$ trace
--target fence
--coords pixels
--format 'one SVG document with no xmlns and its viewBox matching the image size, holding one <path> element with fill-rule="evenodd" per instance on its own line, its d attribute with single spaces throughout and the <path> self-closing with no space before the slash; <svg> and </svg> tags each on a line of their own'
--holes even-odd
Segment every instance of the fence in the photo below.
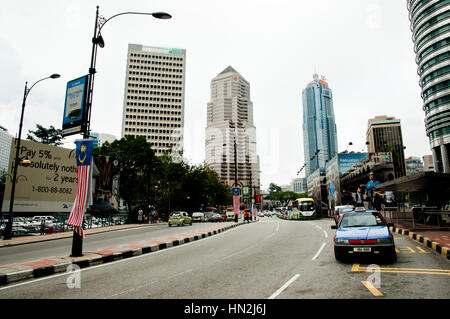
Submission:
<svg viewBox="0 0 450 319">
<path fill-rule="evenodd" d="M 411 209 L 407 209 L 404 207 L 384 207 L 381 213 L 387 222 L 392 222 L 395 224 L 403 224 L 412 225 L 413 230 L 417 225 L 434 226 L 441 227 L 450 225 L 450 210 L 438 210 L 437 207 L 414 207 Z"/>
</svg>

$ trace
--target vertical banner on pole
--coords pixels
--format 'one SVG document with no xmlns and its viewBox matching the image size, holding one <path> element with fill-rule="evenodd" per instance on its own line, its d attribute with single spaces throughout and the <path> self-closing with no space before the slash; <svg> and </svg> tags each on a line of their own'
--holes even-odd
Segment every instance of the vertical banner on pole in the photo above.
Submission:
<svg viewBox="0 0 450 319">
<path fill-rule="evenodd" d="M 239 210 L 240 203 L 239 199 L 240 195 L 240 188 L 238 187 L 234 187 L 232 188 L 233 200 L 233 208 L 235 216 L 238 216 L 240 213 L 240 208 Z"/>
<path fill-rule="evenodd" d="M 84 237 L 84 233 L 82 227 L 83 216 L 86 209 L 92 202 L 92 164 L 93 158 L 92 156 L 93 140 L 81 140 L 75 142 L 76 144 L 77 177 L 77 186 L 74 204 L 67 224 L 74 226 L 74 231 L 82 237 Z"/>
</svg>

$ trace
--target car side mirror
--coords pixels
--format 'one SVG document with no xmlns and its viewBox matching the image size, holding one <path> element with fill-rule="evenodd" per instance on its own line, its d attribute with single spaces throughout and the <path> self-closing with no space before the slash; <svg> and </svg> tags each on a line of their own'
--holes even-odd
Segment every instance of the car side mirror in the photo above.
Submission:
<svg viewBox="0 0 450 319">
<path fill-rule="evenodd" d="M 337 229 L 337 225 L 333 225 L 332 224 L 331 229 Z"/>
</svg>

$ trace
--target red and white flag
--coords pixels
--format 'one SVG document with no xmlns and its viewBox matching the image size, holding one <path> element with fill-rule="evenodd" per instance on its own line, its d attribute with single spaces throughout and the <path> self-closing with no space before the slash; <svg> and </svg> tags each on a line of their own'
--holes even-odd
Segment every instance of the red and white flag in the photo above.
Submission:
<svg viewBox="0 0 450 319">
<path fill-rule="evenodd" d="M 234 195 L 233 198 L 233 207 L 234 213 L 235 215 L 239 215 L 240 214 L 239 205 L 240 199 L 238 194 L 238 196 Z"/>
<path fill-rule="evenodd" d="M 77 171 L 77 186 L 74 204 L 67 224 L 74 226 L 74 231 L 84 238 L 84 233 L 82 228 L 83 216 L 85 211 L 92 200 L 91 196 L 92 192 L 91 188 L 92 180 L 92 140 L 83 140 L 81 141 L 76 141 L 77 148 L 76 149 Z"/>
</svg>

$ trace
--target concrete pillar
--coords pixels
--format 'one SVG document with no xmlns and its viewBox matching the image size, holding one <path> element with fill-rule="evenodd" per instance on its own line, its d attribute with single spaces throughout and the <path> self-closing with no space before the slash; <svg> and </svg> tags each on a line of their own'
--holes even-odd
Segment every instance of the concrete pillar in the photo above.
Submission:
<svg viewBox="0 0 450 319">
<path fill-rule="evenodd" d="M 443 164 L 443 172 L 446 173 L 450 173 L 450 167 L 448 155 L 447 151 L 446 146 L 445 144 L 441 144 L 440 146 L 442 162 Z"/>
<path fill-rule="evenodd" d="M 439 171 L 439 167 L 438 163 L 441 159 L 440 160 L 439 155 L 437 151 L 436 152 L 436 148 L 433 148 L 432 151 L 432 155 L 434 167 L 434 172 L 438 173 Z"/>
</svg>

